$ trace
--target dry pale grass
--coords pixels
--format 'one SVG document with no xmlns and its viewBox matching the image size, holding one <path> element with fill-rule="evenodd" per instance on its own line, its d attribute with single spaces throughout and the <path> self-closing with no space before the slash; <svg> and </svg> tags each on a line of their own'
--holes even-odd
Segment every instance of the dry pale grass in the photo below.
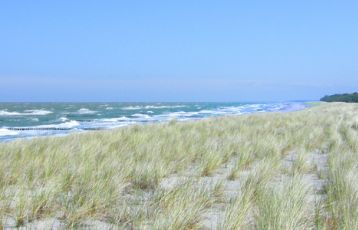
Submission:
<svg viewBox="0 0 358 230">
<path fill-rule="evenodd" d="M 78 226 L 86 219 L 99 220 L 120 227 L 139 229 L 197 229 L 201 227 L 201 214 L 219 200 L 216 187 L 194 182 L 202 177 L 210 176 L 232 159 L 236 159 L 236 164 L 227 179 L 232 180 L 240 180 L 240 171 L 249 169 L 251 172 L 237 198 L 226 204 L 225 214 L 218 228 L 223 229 L 302 229 L 313 228 L 354 229 L 358 228 L 358 171 L 358 106 L 353 104 L 333 103 L 316 106 L 303 111 L 288 113 L 271 113 L 246 116 L 215 118 L 192 122 L 178 122 L 141 126 L 135 126 L 109 131 L 102 131 L 74 134 L 64 137 L 52 137 L 23 140 L 0 144 L 0 215 L 5 219 L 13 219 L 17 226 L 25 225 L 30 222 L 47 218 L 56 218 L 64 223 L 70 228 Z M 319 215 L 305 214 L 310 204 L 306 202 L 308 196 L 312 194 L 311 188 L 302 181 L 302 175 L 313 170 L 306 165 L 306 154 L 318 150 L 324 151 L 329 154 L 326 191 L 327 198 L 324 202 L 325 211 Z M 301 153 L 295 162 L 293 173 L 287 173 L 288 180 L 283 181 L 276 190 L 271 185 L 282 172 L 280 168 L 282 159 L 294 150 Z M 168 190 L 159 185 L 164 178 L 189 173 L 190 177 L 186 182 Z"/>
</svg>

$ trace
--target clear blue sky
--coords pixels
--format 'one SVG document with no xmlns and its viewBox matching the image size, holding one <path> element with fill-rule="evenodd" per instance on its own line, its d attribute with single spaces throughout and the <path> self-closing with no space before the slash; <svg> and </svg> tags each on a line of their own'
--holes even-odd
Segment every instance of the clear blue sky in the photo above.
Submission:
<svg viewBox="0 0 358 230">
<path fill-rule="evenodd" d="M 318 99 L 325 94 L 358 91 L 358 1 L 301 0 L 297 1 L 211 1 L 207 0 L 189 1 L 84 1 L 0 1 L 0 101 L 269 101 L 301 99 L 306 100 Z"/>
</svg>

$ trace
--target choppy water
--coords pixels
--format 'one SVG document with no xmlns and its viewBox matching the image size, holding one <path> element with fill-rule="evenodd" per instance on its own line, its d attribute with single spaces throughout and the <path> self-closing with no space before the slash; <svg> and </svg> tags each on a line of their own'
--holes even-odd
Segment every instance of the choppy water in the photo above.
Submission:
<svg viewBox="0 0 358 230">
<path fill-rule="evenodd" d="M 5 141 L 20 138 L 26 138 L 40 136 L 59 135 L 88 130 L 95 130 L 108 129 L 125 126 L 133 124 L 141 124 L 165 121 L 173 119 L 180 121 L 199 119 L 209 117 L 231 115 L 239 115 L 252 113 L 265 112 L 292 111 L 302 109 L 306 107 L 305 103 L 295 102 L 287 102 L 285 103 L 215 103 L 0 103 L 0 141 Z"/>
</svg>

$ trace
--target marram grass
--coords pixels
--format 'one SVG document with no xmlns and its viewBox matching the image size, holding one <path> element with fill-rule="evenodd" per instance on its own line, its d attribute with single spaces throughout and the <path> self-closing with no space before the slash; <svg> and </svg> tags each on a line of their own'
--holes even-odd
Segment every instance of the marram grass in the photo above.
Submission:
<svg viewBox="0 0 358 230">
<path fill-rule="evenodd" d="M 38 138 L 30 140 L 21 140 L 0 144 L 0 213 L 4 226 L 7 218 L 15 221 L 17 226 L 48 218 L 57 218 L 69 228 L 81 225 L 85 220 L 98 220 L 119 228 L 148 229 L 200 229 L 203 225 L 203 214 L 218 203 L 223 206 L 224 213 L 216 228 L 223 229 L 354 229 L 358 228 L 358 132 L 358 105 L 338 103 L 328 104 L 324 103 L 302 111 L 286 113 L 269 113 L 246 116 L 215 118 L 192 122 L 177 122 L 122 128 L 109 131 L 100 131 L 57 137 Z M 225 203 L 220 203 L 225 194 L 211 186 L 198 182 L 202 178 L 213 177 L 218 170 L 232 162 L 236 163 L 224 180 L 243 180 L 238 197 Z M 324 209 L 318 216 L 314 214 L 314 205 L 309 197 L 314 193 L 310 185 L 302 179 L 307 173 L 321 173 L 327 182 L 325 189 Z M 309 154 L 316 151 L 327 153 L 329 158 L 326 172 L 317 172 L 307 164 Z M 162 188 L 161 183 L 164 179 L 185 174 L 186 182 L 169 189 Z M 291 170 L 281 170 L 283 159 L 292 152 L 300 153 Z M 246 170 L 251 172 L 245 180 L 239 176 Z M 288 178 L 282 182 L 277 179 L 283 177 Z M 274 183 L 280 183 L 278 188 L 273 187 Z"/>
</svg>

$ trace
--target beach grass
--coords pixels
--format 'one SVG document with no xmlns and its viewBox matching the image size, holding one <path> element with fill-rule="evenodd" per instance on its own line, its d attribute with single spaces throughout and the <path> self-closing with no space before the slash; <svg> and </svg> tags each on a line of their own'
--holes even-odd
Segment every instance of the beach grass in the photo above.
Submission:
<svg viewBox="0 0 358 230">
<path fill-rule="evenodd" d="M 0 144 L 0 214 L 2 218 L 2 226 L 13 225 L 18 227 L 49 219 L 57 220 L 66 228 L 80 227 L 96 221 L 111 228 L 154 229 L 276 229 L 358 229 L 358 128 L 358 105 L 339 103 L 321 103 L 302 111 L 283 113 L 266 113 L 205 119 L 198 121 L 174 122 L 146 125 L 137 125 L 113 130 L 82 133 L 59 137 L 36 138 L 31 140 L 20 140 Z M 319 193 L 313 189 L 315 181 L 305 181 L 317 174 L 325 184 L 324 192 L 320 191 L 319 196 L 323 209 L 315 216 L 315 197 Z M 216 225 L 205 226 L 205 213 L 220 205 L 223 214 Z M 224 184 L 239 181 L 241 185 L 234 199 L 227 199 Z M 313 165 L 310 159 L 314 156 L 328 156 L 327 165 Z M 282 170 L 286 157 L 296 156 L 289 168 Z M 232 164 L 228 174 L 221 177 L 218 173 Z M 204 182 L 220 176 L 221 183 Z M 172 186 L 164 186 L 162 181 L 169 181 Z"/>
</svg>

